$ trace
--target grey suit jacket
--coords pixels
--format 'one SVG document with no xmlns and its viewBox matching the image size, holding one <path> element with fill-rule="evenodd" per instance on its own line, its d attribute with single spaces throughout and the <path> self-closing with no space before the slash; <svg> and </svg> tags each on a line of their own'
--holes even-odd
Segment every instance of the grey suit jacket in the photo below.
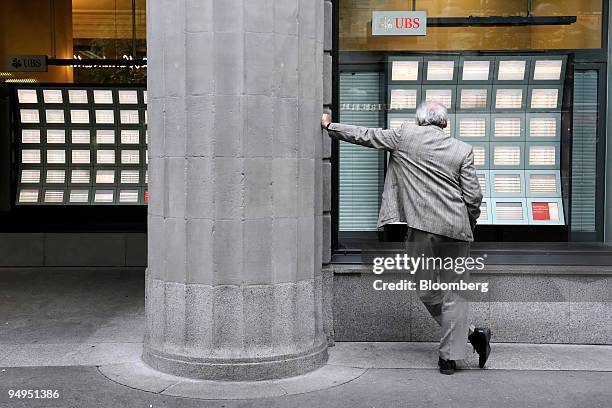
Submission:
<svg viewBox="0 0 612 408">
<path fill-rule="evenodd" d="M 392 222 L 405 222 L 410 227 L 464 241 L 473 241 L 473 230 L 480 213 L 482 195 L 474 167 L 473 150 L 469 144 L 446 135 L 441 128 L 434 126 L 417 126 L 405 122 L 399 130 L 387 130 L 331 123 L 328 129 L 330 136 L 348 142 L 372 148 L 388 150 L 390 154 L 378 223 L 379 227 Z"/>
</svg>

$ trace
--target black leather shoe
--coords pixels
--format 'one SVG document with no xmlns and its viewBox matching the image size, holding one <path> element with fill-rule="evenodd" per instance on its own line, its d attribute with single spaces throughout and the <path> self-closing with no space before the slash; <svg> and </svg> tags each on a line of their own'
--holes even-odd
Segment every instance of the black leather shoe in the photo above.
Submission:
<svg viewBox="0 0 612 408">
<path fill-rule="evenodd" d="M 440 373 L 447 375 L 453 375 L 456 368 L 456 364 L 454 360 L 445 360 L 440 357 L 438 363 Z"/>
<path fill-rule="evenodd" d="M 485 365 L 490 353 L 491 349 L 490 345 L 491 333 L 490 329 L 486 328 L 476 328 L 473 333 L 468 336 L 468 338 L 473 347 L 475 352 L 479 353 L 479 367 L 483 369 Z"/>
</svg>

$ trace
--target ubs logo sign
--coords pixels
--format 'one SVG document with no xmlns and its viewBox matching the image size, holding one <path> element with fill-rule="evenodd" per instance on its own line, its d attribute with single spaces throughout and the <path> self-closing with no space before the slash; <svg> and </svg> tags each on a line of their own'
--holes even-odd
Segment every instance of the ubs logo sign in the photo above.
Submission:
<svg viewBox="0 0 612 408">
<path fill-rule="evenodd" d="M 400 36 L 415 35 L 426 35 L 426 25 L 427 21 L 426 12 L 422 11 L 392 12 L 374 11 L 372 17 L 372 35 L 376 36 L 385 35 L 396 35 Z"/>
<path fill-rule="evenodd" d="M 13 56 L 9 57 L 8 65 L 11 71 L 24 72 L 47 72 L 47 56 L 43 55 L 23 55 L 21 56 Z"/>
</svg>

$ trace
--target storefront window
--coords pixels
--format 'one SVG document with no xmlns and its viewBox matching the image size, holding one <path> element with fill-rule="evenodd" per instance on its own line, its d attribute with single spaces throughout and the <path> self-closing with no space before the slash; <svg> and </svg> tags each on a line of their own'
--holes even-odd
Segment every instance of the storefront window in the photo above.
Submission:
<svg viewBox="0 0 612 408">
<path fill-rule="evenodd" d="M 121 61 L 146 59 L 146 0 L 8 0 L 0 2 L 0 34 L 5 44 L 0 49 L 0 82 L 83 83 L 127 83 L 146 84 L 146 68 L 144 62 L 135 67 L 129 66 Z M 17 72 L 7 65 L 11 56 L 44 55 L 51 60 L 46 71 L 40 72 Z M 80 61 L 95 60 L 115 60 L 103 67 L 95 67 L 83 63 L 71 64 L 73 58 Z"/>
<path fill-rule="evenodd" d="M 414 122 L 415 110 L 421 101 L 437 101 L 448 107 L 450 122 L 445 133 L 473 145 L 476 170 L 484 197 L 475 241 L 601 242 L 603 238 L 603 139 L 601 122 L 604 62 L 606 57 L 602 49 L 602 2 L 498 1 L 398 1 L 362 2 L 339 0 L 339 117 L 342 122 L 374 127 L 399 128 L 404 121 Z M 386 156 L 378 151 L 340 143 L 338 159 L 339 167 L 338 242 L 341 249 L 358 249 L 366 236 L 379 242 L 403 237 L 375 228 L 384 180 Z M 428 24 L 425 35 L 373 35 L 372 26 L 373 13 L 380 11 L 411 11 L 413 6 L 418 10 L 427 12 Z M 519 25 L 509 25 L 506 18 L 521 18 Z M 476 25 L 465 23 L 471 17 L 483 17 Z"/>
<path fill-rule="evenodd" d="M 340 0 L 339 32 L 340 40 L 340 51 L 396 51 L 501 50 L 556 49 L 601 48 L 602 30 L 602 2 L 597 0 L 578 1 L 522 0 L 457 0 L 435 1 L 418 0 L 411 2 L 403 0 L 359 1 Z M 577 20 L 573 24 L 547 25 L 486 26 L 427 27 L 427 35 L 410 37 L 394 36 L 371 36 L 371 20 L 373 11 L 404 11 L 412 9 L 413 3 L 416 10 L 426 11 L 429 18 L 481 16 L 482 17 L 495 16 L 548 16 L 552 17 L 567 16 L 575 16 Z"/>
</svg>

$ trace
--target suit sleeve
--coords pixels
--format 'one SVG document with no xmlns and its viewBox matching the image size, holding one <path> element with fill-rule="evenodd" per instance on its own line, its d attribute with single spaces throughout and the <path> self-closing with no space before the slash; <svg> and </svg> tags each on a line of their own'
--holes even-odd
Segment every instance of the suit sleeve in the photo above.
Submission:
<svg viewBox="0 0 612 408">
<path fill-rule="evenodd" d="M 399 144 L 399 132 L 393 129 L 370 128 L 358 126 L 346 125 L 332 122 L 328 128 L 329 135 L 334 138 L 347 142 L 360 145 L 367 147 L 391 151 L 396 150 Z"/>
<path fill-rule="evenodd" d="M 460 182 L 463 200 L 466 206 L 468 213 L 470 224 L 473 230 L 480 215 L 480 208 L 483 196 L 481 190 L 474 166 L 474 158 L 473 149 L 470 149 L 470 151 L 462 164 L 460 172 Z"/>
</svg>

